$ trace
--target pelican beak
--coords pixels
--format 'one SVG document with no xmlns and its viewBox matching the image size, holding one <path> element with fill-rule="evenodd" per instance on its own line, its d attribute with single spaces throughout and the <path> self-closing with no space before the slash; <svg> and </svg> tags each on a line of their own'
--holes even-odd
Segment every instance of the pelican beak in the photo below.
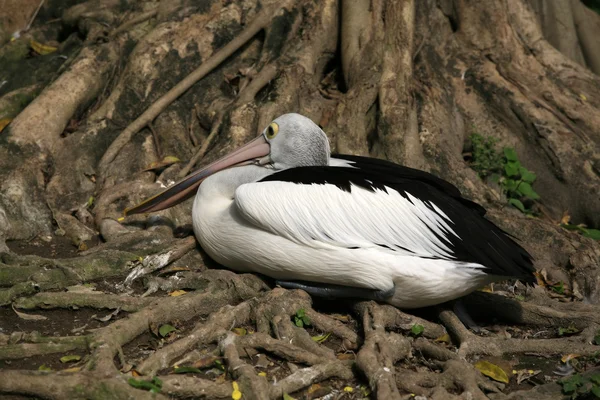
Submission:
<svg viewBox="0 0 600 400">
<path fill-rule="evenodd" d="M 263 135 L 260 136 L 232 153 L 199 170 L 192 173 L 175 184 L 158 194 L 133 207 L 129 208 L 124 211 L 124 216 L 159 211 L 172 207 L 195 195 L 199 186 L 205 178 L 223 169 L 255 163 L 263 165 L 267 162 L 270 151 L 270 146 Z"/>
</svg>

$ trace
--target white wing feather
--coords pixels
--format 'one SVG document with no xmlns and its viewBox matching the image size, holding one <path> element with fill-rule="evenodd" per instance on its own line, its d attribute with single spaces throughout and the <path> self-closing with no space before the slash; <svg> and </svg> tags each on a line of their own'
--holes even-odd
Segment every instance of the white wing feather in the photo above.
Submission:
<svg viewBox="0 0 600 400">
<path fill-rule="evenodd" d="M 377 247 L 401 255 L 454 260 L 451 250 L 448 246 L 448 242 L 440 239 L 452 235 L 459 238 L 450 226 L 448 217 L 433 203 L 426 203 L 409 194 L 408 199 L 393 189 L 371 191 L 352 185 L 350 193 L 330 184 L 299 184 L 282 181 L 267 181 L 241 185 L 235 192 L 235 203 L 241 214 L 253 225 L 302 245 L 318 248 L 328 247 L 361 248 Z"/>
</svg>

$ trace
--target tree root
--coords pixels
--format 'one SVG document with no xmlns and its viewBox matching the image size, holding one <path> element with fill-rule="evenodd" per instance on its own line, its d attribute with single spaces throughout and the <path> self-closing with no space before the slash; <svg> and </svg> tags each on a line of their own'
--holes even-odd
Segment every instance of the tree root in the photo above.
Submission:
<svg viewBox="0 0 600 400">
<path fill-rule="evenodd" d="M 598 347 L 573 340 L 557 339 L 511 339 L 480 337 L 468 331 L 452 311 L 447 310 L 440 313 L 440 318 L 448 329 L 450 333 L 459 342 L 459 347 L 458 354 L 462 357 L 467 357 L 473 355 L 478 355 L 501 356 L 505 354 L 527 353 L 556 354 L 562 354 L 575 353 L 583 355 L 590 355 L 598 352 Z"/>
<path fill-rule="evenodd" d="M 60 400 L 65 399 L 84 399 L 103 400 L 108 396 L 113 399 L 163 399 L 168 399 L 164 395 L 140 391 L 128 385 L 125 377 L 119 376 L 102 377 L 94 373 L 79 372 L 75 373 L 56 373 L 25 371 L 0 370 L 0 393 L 17 394 L 39 397 L 39 398 Z"/>
<path fill-rule="evenodd" d="M 120 309 L 127 312 L 135 312 L 143 308 L 152 303 L 155 299 L 148 297 L 133 297 L 131 296 L 89 292 L 42 292 L 30 297 L 20 297 L 14 301 L 13 306 L 20 309 L 51 309 L 60 308 L 71 309 L 74 307 L 88 307 L 98 309 Z"/>
<path fill-rule="evenodd" d="M 61 337 L 44 337 L 38 334 L 28 334 L 16 335 L 14 333 L 9 336 L 5 335 L 0 335 L 0 360 L 11 359 L 19 359 L 23 358 L 49 354 L 63 353 L 75 350 L 83 350 L 87 349 L 89 339 L 85 336 Z M 29 342 L 27 343 L 15 343 L 17 342 Z"/>
</svg>

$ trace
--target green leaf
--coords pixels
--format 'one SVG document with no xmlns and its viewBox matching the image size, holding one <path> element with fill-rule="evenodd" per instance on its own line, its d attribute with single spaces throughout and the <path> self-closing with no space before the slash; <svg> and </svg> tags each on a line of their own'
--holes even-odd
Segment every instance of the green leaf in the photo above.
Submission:
<svg viewBox="0 0 600 400">
<path fill-rule="evenodd" d="M 525 213 L 526 211 L 525 207 L 521 201 L 517 199 L 511 198 L 508 201 L 509 204 L 512 205 L 518 209 L 522 212 Z"/>
<path fill-rule="evenodd" d="M 60 362 L 63 363 L 64 363 L 76 361 L 82 360 L 80 355 L 68 355 L 60 358 Z"/>
<path fill-rule="evenodd" d="M 562 386 L 563 392 L 564 394 L 568 394 L 572 393 L 576 391 L 577 387 L 575 384 L 569 382 L 567 383 L 563 383 Z"/>
<path fill-rule="evenodd" d="M 508 161 L 518 161 L 518 158 L 515 150 L 513 149 L 515 148 L 503 148 L 505 157 Z"/>
<path fill-rule="evenodd" d="M 331 334 L 331 332 L 330 332 L 323 335 L 315 336 L 311 337 L 312 340 L 318 343 L 322 343 L 326 340 L 328 339 Z"/>
<path fill-rule="evenodd" d="M 519 170 L 520 175 L 522 180 L 531 184 L 532 183 L 536 180 L 536 174 L 528 170 L 524 167 L 520 167 Z"/>
<path fill-rule="evenodd" d="M 158 393 L 161 391 L 162 381 L 155 377 L 151 382 L 142 380 L 137 380 L 133 378 L 128 378 L 128 384 L 133 387 L 139 389 L 147 390 L 153 393 Z"/>
<path fill-rule="evenodd" d="M 513 192 L 517 189 L 518 183 L 518 182 L 512 179 L 504 179 L 502 182 L 502 184 L 505 190 L 506 190 L 509 192 Z"/>
<path fill-rule="evenodd" d="M 597 345 L 600 345 L 600 331 L 597 331 L 595 337 L 594 335 L 593 344 Z M 599 383 L 600 385 L 600 382 Z"/>
<path fill-rule="evenodd" d="M 159 333 L 161 337 L 166 337 L 170 333 L 177 330 L 176 328 L 171 325 L 167 324 L 166 324 L 159 326 Z"/>
<path fill-rule="evenodd" d="M 38 367 L 39 372 L 40 371 L 52 371 L 52 368 L 49 367 L 44 364 L 43 364 Z"/>
<path fill-rule="evenodd" d="M 183 366 L 185 367 L 178 367 L 174 368 L 173 372 L 177 374 L 192 373 L 201 373 L 203 372 L 199 369 L 194 367 L 187 367 Z"/>
<path fill-rule="evenodd" d="M 595 397 L 600 398 L 600 386 L 595 385 L 591 387 L 591 392 Z"/>
<path fill-rule="evenodd" d="M 508 177 L 515 177 L 520 175 L 519 172 L 519 162 L 510 161 L 505 164 L 504 168 L 505 174 Z"/>
<path fill-rule="evenodd" d="M 583 236 L 596 240 L 600 240 L 600 230 L 596 229 L 591 229 L 583 228 Z"/>
<path fill-rule="evenodd" d="M 517 188 L 517 192 L 518 192 L 522 195 L 534 200 L 539 199 L 540 197 L 533 189 L 529 183 L 522 181 L 520 181 Z"/>
<path fill-rule="evenodd" d="M 290 394 L 284 393 L 283 394 L 283 400 L 296 400 L 296 399 L 289 395 Z"/>
<path fill-rule="evenodd" d="M 420 336 L 424 331 L 424 326 L 418 324 L 414 324 L 411 328 L 411 334 L 416 337 Z"/>
<path fill-rule="evenodd" d="M 566 328 L 560 327 L 558 328 L 558 332 L 559 336 L 571 335 L 579 332 L 579 331 L 576 327 L 572 326 L 570 326 Z"/>
<path fill-rule="evenodd" d="M 554 292 L 560 294 L 564 294 L 564 285 L 562 281 L 558 281 L 560 282 L 552 286 L 551 287 Z"/>
</svg>

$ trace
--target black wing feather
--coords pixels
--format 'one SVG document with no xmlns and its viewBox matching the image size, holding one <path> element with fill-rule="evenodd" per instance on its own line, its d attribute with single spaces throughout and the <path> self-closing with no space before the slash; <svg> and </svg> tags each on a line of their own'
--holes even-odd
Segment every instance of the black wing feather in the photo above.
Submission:
<svg viewBox="0 0 600 400">
<path fill-rule="evenodd" d="M 449 224 L 460 238 L 450 235 L 441 238 L 450 248 L 457 261 L 478 263 L 488 268 L 486 272 L 492 275 L 515 277 L 527 281 L 534 281 L 532 258 L 528 252 L 510 238 L 508 234 L 484 217 L 485 209 L 479 205 L 462 197 L 459 190 L 448 182 L 426 172 L 398 165 L 388 161 L 358 156 L 335 155 L 336 158 L 347 160 L 353 163 L 351 167 L 318 166 L 293 168 L 281 171 L 265 177 L 260 181 L 285 181 L 303 184 L 332 184 L 346 191 L 351 191 L 352 184 L 368 190 L 380 190 L 393 189 L 409 200 L 408 193 L 424 202 L 434 204 L 445 213 L 450 220 Z"/>
</svg>

